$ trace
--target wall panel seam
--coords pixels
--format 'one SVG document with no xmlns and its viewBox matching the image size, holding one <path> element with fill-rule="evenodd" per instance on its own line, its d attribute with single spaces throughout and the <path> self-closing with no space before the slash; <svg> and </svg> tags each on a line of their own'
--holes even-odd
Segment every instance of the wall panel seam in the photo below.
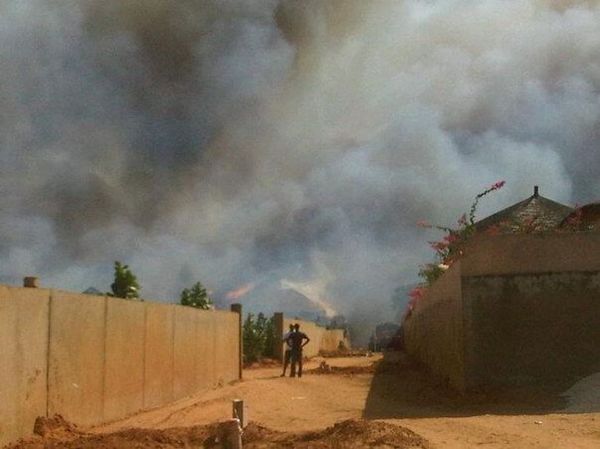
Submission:
<svg viewBox="0 0 600 449">
<path fill-rule="evenodd" d="M 50 289 L 48 302 L 47 325 L 47 333 L 46 366 L 46 409 L 45 416 L 49 418 L 50 404 L 50 371 L 51 349 L 52 327 L 51 329 L 52 315 L 52 308 L 54 291 Z"/>
</svg>

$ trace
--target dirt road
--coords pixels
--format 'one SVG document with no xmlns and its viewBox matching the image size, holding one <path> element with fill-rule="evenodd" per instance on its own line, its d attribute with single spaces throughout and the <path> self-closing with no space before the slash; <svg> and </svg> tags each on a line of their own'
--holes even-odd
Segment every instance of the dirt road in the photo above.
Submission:
<svg viewBox="0 0 600 449">
<path fill-rule="evenodd" d="M 321 360 L 315 360 L 308 364 L 308 371 L 302 379 L 281 378 L 279 368 L 261 368 L 244 371 L 244 381 L 199 394 L 170 406 L 147 412 L 91 430 L 97 438 L 126 429 L 137 428 L 159 429 L 186 428 L 220 421 L 230 416 L 232 399 L 245 399 L 249 419 L 277 432 L 317 431 L 346 419 L 356 419 L 358 423 L 378 421 L 411 430 L 428 442 L 407 446 L 383 446 L 388 447 L 427 447 L 445 449 L 494 448 L 573 449 L 600 449 L 600 401 L 590 401 L 598 381 L 581 382 L 571 400 L 544 391 L 516 393 L 512 395 L 463 398 L 434 385 L 406 361 L 381 362 L 378 358 L 355 357 L 351 358 L 326 359 L 332 368 L 327 373 L 315 369 Z M 345 429 L 355 435 L 360 425 L 356 423 Z M 114 447 L 100 444 L 79 447 Z M 590 385 L 590 395 L 585 392 L 586 385 Z M 326 445 L 314 446 L 305 447 L 331 447 Z"/>
</svg>

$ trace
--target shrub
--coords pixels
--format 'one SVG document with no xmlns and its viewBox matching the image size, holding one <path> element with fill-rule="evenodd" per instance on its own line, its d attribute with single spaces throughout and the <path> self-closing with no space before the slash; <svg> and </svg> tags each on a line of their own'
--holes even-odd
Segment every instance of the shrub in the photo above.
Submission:
<svg viewBox="0 0 600 449">
<path fill-rule="evenodd" d="M 123 265 L 119 261 L 115 261 L 114 266 L 114 281 L 111 285 L 111 292 L 106 294 L 110 296 L 128 299 L 139 299 L 139 290 L 141 289 L 137 281 L 136 277 L 131 271 L 127 265 Z"/>
<path fill-rule="evenodd" d="M 243 327 L 244 363 L 250 363 L 258 361 L 264 357 L 271 357 L 274 355 L 273 351 L 276 341 L 275 328 L 273 318 L 267 319 L 262 312 L 255 317 L 253 313 L 249 313 L 245 319 Z"/>
<path fill-rule="evenodd" d="M 180 304 L 186 306 L 194 307 L 199 309 L 208 310 L 213 308 L 213 303 L 207 292 L 205 287 L 203 286 L 201 282 L 197 282 L 197 283 L 193 285 L 191 289 L 185 289 L 181 292 L 180 299 Z"/>
</svg>

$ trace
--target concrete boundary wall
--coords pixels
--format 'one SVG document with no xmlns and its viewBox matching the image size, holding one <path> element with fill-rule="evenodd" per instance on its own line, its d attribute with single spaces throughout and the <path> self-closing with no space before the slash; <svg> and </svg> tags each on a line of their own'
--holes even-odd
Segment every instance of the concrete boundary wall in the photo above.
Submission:
<svg viewBox="0 0 600 449">
<path fill-rule="evenodd" d="M 456 262 L 443 276 L 429 288 L 424 298 L 416 304 L 410 318 L 406 320 L 403 327 L 405 344 L 408 352 L 414 356 L 418 361 L 428 366 L 434 375 L 461 391 L 465 389 L 465 381 L 463 311 L 461 276 L 461 262 Z"/>
<path fill-rule="evenodd" d="M 50 336 L 48 370 L 48 415 L 61 414 L 66 419 L 81 425 L 92 425 L 103 421 L 105 354 L 106 298 L 53 291 L 50 297 Z"/>
<path fill-rule="evenodd" d="M 54 290 L 0 286 L 0 447 L 22 437 L 30 435 L 36 418 L 58 413 L 75 424 L 89 426 L 119 419 L 143 410 L 163 405 L 205 389 L 240 379 L 240 313 L 220 311 L 206 311 L 175 305 L 78 294 Z"/>
<path fill-rule="evenodd" d="M 174 401 L 174 338 L 175 332 L 174 307 L 166 304 L 153 303 L 146 306 L 145 346 L 144 377 L 144 409 L 152 408 Z"/>
<path fill-rule="evenodd" d="M 50 295 L 49 290 L 35 289 L 20 289 L 0 286 L 0 447 L 31 432 L 36 418 L 47 414 L 47 376 L 49 299 Z"/>
<path fill-rule="evenodd" d="M 494 236 L 483 235 L 473 239 L 465 249 L 465 255 L 461 260 L 462 264 L 461 271 L 461 276 L 478 276 L 554 272 L 572 272 L 600 270 L 600 258 L 597 253 L 600 246 L 600 232 L 591 232 L 559 233 L 554 232 L 534 234 L 510 234 Z"/>
<path fill-rule="evenodd" d="M 146 307 L 143 303 L 136 301 L 126 301 L 115 298 L 106 298 L 106 323 L 104 397 L 103 419 L 109 421 L 117 419 L 123 416 L 132 414 L 144 408 L 144 384 L 145 334 L 146 324 L 145 319 Z M 127 377 L 121 374 L 128 373 Z"/>
<path fill-rule="evenodd" d="M 308 358 L 316 356 L 323 352 L 332 352 L 337 351 L 341 342 L 346 348 L 350 348 L 350 343 L 344 331 L 340 329 L 327 329 L 312 322 L 293 319 L 286 317 L 281 313 L 275 313 L 274 318 L 276 335 L 284 335 L 289 329 L 289 325 L 297 323 L 300 324 L 300 330 L 306 334 L 310 338 L 310 342 L 306 345 L 303 351 L 303 355 Z M 276 341 L 276 346 L 275 353 L 277 357 L 282 359 L 284 354 L 284 343 L 281 341 Z"/>
<path fill-rule="evenodd" d="M 446 380 L 460 391 L 492 387 L 517 386 L 565 381 L 591 374 L 600 362 L 600 239 L 600 233 L 574 233 L 523 234 L 476 237 L 465 249 L 465 255 L 430 287 L 403 324 L 406 351 L 428 367 L 436 377 Z"/>
<path fill-rule="evenodd" d="M 596 372 L 600 366 L 600 271 L 588 272 L 570 272 L 493 276 L 463 277 L 462 281 L 465 306 L 465 364 L 467 368 L 465 379 L 470 389 L 498 386 L 552 384 L 581 378 Z"/>
</svg>

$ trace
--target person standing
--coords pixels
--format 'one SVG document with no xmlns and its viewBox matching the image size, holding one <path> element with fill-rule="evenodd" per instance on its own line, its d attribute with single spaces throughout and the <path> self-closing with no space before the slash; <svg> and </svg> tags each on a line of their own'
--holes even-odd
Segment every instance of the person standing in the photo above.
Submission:
<svg viewBox="0 0 600 449">
<path fill-rule="evenodd" d="M 287 368 L 290 362 L 291 356 L 291 341 L 290 337 L 294 330 L 294 325 L 290 323 L 289 327 L 289 331 L 284 335 L 282 341 L 285 343 L 284 360 L 283 372 L 280 377 L 285 377 Z"/>
<path fill-rule="evenodd" d="M 290 377 L 295 377 L 296 373 L 296 367 L 298 366 L 297 374 L 299 378 L 302 376 L 302 369 L 303 357 L 302 350 L 304 346 L 309 343 L 310 339 L 306 334 L 300 331 L 300 326 L 297 322 L 294 326 L 294 332 L 290 335 L 289 339 L 291 347 L 291 362 Z"/>
</svg>

